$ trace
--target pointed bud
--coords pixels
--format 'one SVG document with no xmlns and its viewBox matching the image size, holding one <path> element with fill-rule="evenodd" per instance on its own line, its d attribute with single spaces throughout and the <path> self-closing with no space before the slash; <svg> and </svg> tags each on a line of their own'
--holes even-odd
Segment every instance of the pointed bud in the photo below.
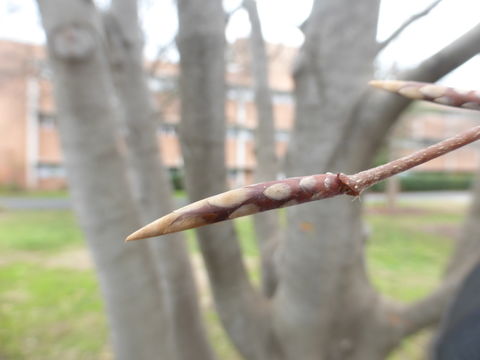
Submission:
<svg viewBox="0 0 480 360">
<path fill-rule="evenodd" d="M 292 178 L 255 184 L 225 192 L 196 202 L 179 209 L 149 224 L 127 237 L 126 241 L 137 240 L 184 230 L 265 211 L 321 199 L 345 193 L 356 194 L 346 183 L 343 174 L 324 174 Z"/>
<path fill-rule="evenodd" d="M 393 92 L 397 93 L 411 99 L 431 101 L 440 104 L 450 106 L 476 110 L 480 110 L 480 91 L 464 90 L 438 85 L 427 83 L 404 81 L 384 81 L 374 80 L 369 83 L 371 86 Z"/>
</svg>

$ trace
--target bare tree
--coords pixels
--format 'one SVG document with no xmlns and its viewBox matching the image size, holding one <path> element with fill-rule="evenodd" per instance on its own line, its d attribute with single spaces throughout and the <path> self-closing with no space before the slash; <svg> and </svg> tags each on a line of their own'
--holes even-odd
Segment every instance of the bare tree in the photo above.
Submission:
<svg viewBox="0 0 480 360">
<path fill-rule="evenodd" d="M 224 110 L 225 90 L 225 59 L 224 16 L 221 0 L 210 0 L 199 2 L 192 0 L 179 0 L 178 5 L 179 27 L 177 43 L 181 58 L 180 92 L 181 96 L 181 116 L 180 134 L 184 159 L 187 190 L 192 201 L 223 190 L 226 185 L 226 169 L 224 164 L 225 124 Z M 266 302 L 249 282 L 232 224 L 228 223 L 208 228 L 200 229 L 197 233 L 209 276 L 218 311 L 225 328 L 242 355 L 249 359 L 259 359 L 272 358 L 272 327 Z"/>
<path fill-rule="evenodd" d="M 250 42 L 252 70 L 257 116 L 256 141 L 255 151 L 257 164 L 255 171 L 255 181 L 260 182 L 275 179 L 279 172 L 279 163 L 276 153 L 275 129 L 272 98 L 270 87 L 267 53 L 255 0 L 245 0 L 243 3 L 250 18 L 251 28 Z M 254 216 L 257 241 L 259 245 L 262 267 L 262 282 L 264 293 L 271 297 L 275 290 L 277 281 L 275 272 L 273 255 L 278 244 L 281 232 L 277 213 L 265 213 Z"/>
<path fill-rule="evenodd" d="M 448 281 L 429 297 L 409 306 L 401 306 L 385 299 L 375 291 L 367 276 L 363 249 L 365 238 L 361 216 L 361 203 L 347 200 L 326 200 L 320 205 L 308 205 L 289 210 L 287 239 L 280 244 L 276 256 L 279 282 L 277 291 L 272 300 L 272 308 L 266 307 L 273 324 L 275 344 L 280 344 L 280 356 L 287 359 L 382 359 L 406 336 L 438 320 L 461 274 Z M 287 162 L 287 172 L 292 175 L 324 171 L 359 171 L 370 163 L 398 114 L 406 107 L 408 101 L 370 92 L 365 87 L 367 80 L 372 77 L 374 60 L 378 53 L 379 46 L 375 40 L 379 2 L 374 0 L 358 3 L 331 1 L 316 1 L 306 27 L 306 40 L 300 55 L 295 73 L 297 109 L 295 131 Z M 434 81 L 479 52 L 479 26 L 420 65 L 418 69 L 402 75 L 411 79 Z M 207 104 L 204 97 L 199 98 L 200 90 L 191 84 L 183 87 L 182 99 L 184 103 L 183 122 L 196 114 L 197 122 L 212 118 L 204 108 Z M 204 196 L 216 192 L 210 184 L 216 179 L 199 178 L 208 156 L 209 152 L 189 151 L 198 155 L 196 159 L 186 160 L 187 168 L 196 162 L 197 170 L 188 175 L 191 189 L 203 187 L 213 190 L 203 192 Z M 183 72 L 199 54 L 190 51 L 200 41 L 194 41 L 188 49 L 180 42 Z M 219 122 L 216 127 L 205 123 L 207 139 L 215 129 L 222 129 Z M 183 7 L 179 7 L 180 24 L 186 27 L 189 17 L 182 18 Z M 192 133 L 195 122 L 190 122 L 182 125 Z M 199 233 L 210 231 L 212 237 L 220 234 L 212 229 L 201 229 Z M 187 71 L 184 82 L 194 77 Z M 184 143 L 197 142 L 184 136 Z M 218 141 L 219 131 L 210 141 Z M 200 187 L 199 180 L 209 182 Z M 242 343 L 236 342 L 242 354 Z M 209 245 L 224 246 L 213 241 Z M 191 104 L 196 101 L 200 102 L 196 108 Z"/>
<path fill-rule="evenodd" d="M 307 205 L 288 211 L 288 238 L 282 245 L 279 264 L 281 284 L 274 300 L 280 324 L 279 333 L 289 358 L 316 359 L 382 359 L 402 338 L 439 319 L 449 292 L 443 288 L 420 302 L 404 307 L 386 300 L 372 288 L 365 269 L 364 248 L 365 237 L 361 217 L 361 203 L 347 200 L 327 200 L 316 206 Z M 369 165 L 391 126 L 409 102 L 403 100 L 369 92 L 363 85 L 372 74 L 377 45 L 375 41 L 378 1 L 371 0 L 354 3 L 347 1 L 316 1 L 306 27 L 306 38 L 295 74 L 297 107 L 296 127 L 289 153 L 287 170 L 290 175 L 322 171 L 336 171 L 355 172 Z M 414 80 L 435 81 L 480 51 L 480 25 L 467 34 L 424 62 L 415 70 L 398 76 Z"/>
<path fill-rule="evenodd" d="M 436 322 L 472 261 L 464 262 L 465 256 L 473 256 L 465 249 L 478 247 L 471 232 L 467 232 L 452 263 L 451 269 L 444 283 L 426 298 L 409 305 L 396 304 L 380 295 L 370 283 L 365 267 L 364 244 L 366 236 L 363 230 L 361 203 L 345 199 L 329 199 L 313 204 L 292 208 L 287 212 L 288 226 L 275 249 L 276 291 L 263 294 L 249 282 L 232 223 L 223 223 L 199 229 L 197 233 L 220 318 L 230 338 L 245 359 L 360 360 L 381 360 L 406 336 Z M 190 351 L 163 354 L 169 349 L 168 335 L 173 331 L 177 344 L 188 336 L 194 337 L 201 359 L 212 357 L 199 321 L 195 302 L 187 301 L 181 291 L 194 298 L 195 294 L 183 246 L 168 240 L 156 247 L 163 283 L 162 287 L 145 245 L 124 245 L 119 240 L 139 224 L 139 220 L 126 178 L 126 169 L 116 143 L 110 74 L 100 42 L 100 21 L 91 2 L 76 0 L 50 0 L 39 2 L 49 42 L 49 52 L 54 66 L 56 94 L 62 138 L 76 209 L 96 259 L 110 315 L 116 353 L 120 359 L 188 358 Z M 409 101 L 366 90 L 365 84 L 371 77 L 379 46 L 375 40 L 379 1 L 322 0 L 315 2 L 310 16 L 304 27 L 306 39 L 295 69 L 296 124 L 287 160 L 287 175 L 299 175 L 329 171 L 353 173 L 368 167 L 398 115 Z M 225 18 L 220 0 L 178 0 L 179 31 L 177 41 L 181 59 L 180 91 L 182 120 L 180 130 L 188 191 L 192 201 L 225 191 L 226 173 L 224 162 L 225 41 L 224 36 Z M 141 72 L 136 18 L 120 19 L 129 3 L 118 0 L 112 7 L 112 16 L 121 28 L 119 51 L 130 53 L 119 58 L 125 74 L 117 74 L 118 91 L 129 136 L 129 157 L 144 219 L 151 219 L 155 211 L 169 211 L 171 200 L 159 201 L 168 187 L 164 171 L 160 168 L 151 117 L 152 108 Z M 480 52 L 480 25 L 401 78 L 432 82 Z M 218 197 L 216 206 L 226 208 L 235 204 L 236 196 Z M 264 90 L 267 81 L 257 68 L 257 85 Z M 183 329 L 191 325 L 181 310 L 192 311 L 193 329 Z M 186 284 L 174 283 L 182 273 Z M 168 255 L 178 259 L 178 263 L 167 261 Z M 164 313 L 165 307 L 173 312 L 167 318 Z M 170 324 L 169 329 L 163 329 L 161 324 Z M 152 177 L 161 185 L 151 184 Z"/>
<path fill-rule="evenodd" d="M 161 213 L 171 211 L 174 204 L 168 170 L 163 167 L 158 143 L 155 111 L 147 84 L 143 60 L 143 43 L 137 14 L 138 10 L 137 1 L 127 0 L 114 0 L 104 18 L 110 45 L 109 51 L 114 82 L 118 93 L 118 103 L 122 108 L 121 115 L 126 132 L 127 146 L 127 157 L 132 173 L 133 184 L 138 201 L 143 222 L 149 222 Z M 160 241 L 153 241 L 151 245 L 155 252 L 164 291 L 167 313 L 170 320 L 167 327 L 171 328 L 171 339 L 174 345 L 174 358 L 188 360 L 192 359 L 207 360 L 213 359 L 213 353 L 206 339 L 206 333 L 200 315 L 197 294 L 183 234 L 176 234 Z"/>
<path fill-rule="evenodd" d="M 47 36 L 49 57 L 54 71 L 55 98 L 57 106 L 60 134 L 74 207 L 94 258 L 107 307 L 114 351 L 118 359 L 152 359 L 161 355 L 164 359 L 171 359 L 168 340 L 170 330 L 163 325 L 166 321 L 165 307 L 155 264 L 150 254 L 148 244 L 136 244 L 132 247 L 123 245 L 122 237 L 139 225 L 140 221 L 126 177 L 126 167 L 120 151 L 116 128 L 111 79 L 102 42 L 101 20 L 93 3 L 81 0 L 46 0 L 38 2 Z"/>
</svg>

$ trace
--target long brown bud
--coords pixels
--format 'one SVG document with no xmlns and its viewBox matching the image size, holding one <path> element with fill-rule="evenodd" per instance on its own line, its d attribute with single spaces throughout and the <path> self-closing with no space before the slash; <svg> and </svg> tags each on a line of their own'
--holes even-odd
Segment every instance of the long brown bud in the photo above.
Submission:
<svg viewBox="0 0 480 360">
<path fill-rule="evenodd" d="M 345 193 L 350 193 L 351 189 L 344 182 L 344 175 L 328 173 L 317 175 L 289 178 L 282 180 L 265 182 L 239 188 L 204 199 L 181 208 L 153 222 L 129 236 L 126 241 L 141 239 L 170 233 L 197 227 L 273 209 L 295 205 L 307 202 L 326 198 Z"/>
<path fill-rule="evenodd" d="M 383 165 L 353 175 L 335 174 L 330 173 L 290 178 L 251 185 L 225 192 L 196 202 L 181 208 L 149 224 L 127 237 L 126 241 L 142 239 L 198 227 L 218 222 L 269 210 L 327 198 L 343 194 L 356 196 L 369 187 L 380 181 L 442 155 L 467 144 L 480 139 L 480 125 L 458 135 L 404 157 Z M 413 98 L 447 103 L 446 97 L 451 99 L 449 105 L 473 108 L 474 103 L 480 110 L 480 97 L 474 91 L 462 92 L 449 88 L 429 84 L 397 81 L 391 82 L 376 82 L 370 84 Z"/>
<path fill-rule="evenodd" d="M 480 91 L 468 90 L 464 90 L 438 85 L 427 83 L 408 81 L 400 81 L 396 80 L 388 81 L 381 81 L 376 80 L 368 82 L 371 86 L 399 94 L 405 97 L 416 100 L 424 100 L 434 102 L 438 104 L 475 110 L 480 110 Z"/>
</svg>

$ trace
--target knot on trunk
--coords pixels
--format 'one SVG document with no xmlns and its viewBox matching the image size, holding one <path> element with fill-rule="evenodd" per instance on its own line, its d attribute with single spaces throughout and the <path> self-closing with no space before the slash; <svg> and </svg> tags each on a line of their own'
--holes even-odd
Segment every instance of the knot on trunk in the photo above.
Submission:
<svg viewBox="0 0 480 360">
<path fill-rule="evenodd" d="M 52 53 L 61 60 L 71 62 L 83 61 L 93 54 L 95 47 L 95 37 L 94 30 L 87 24 L 76 23 L 76 24 L 63 25 L 56 28 L 52 31 L 51 40 L 52 38 L 51 45 Z"/>
</svg>

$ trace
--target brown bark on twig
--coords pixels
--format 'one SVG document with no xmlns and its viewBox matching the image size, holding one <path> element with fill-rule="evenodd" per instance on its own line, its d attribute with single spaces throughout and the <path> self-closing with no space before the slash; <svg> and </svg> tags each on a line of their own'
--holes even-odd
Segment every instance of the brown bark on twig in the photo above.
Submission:
<svg viewBox="0 0 480 360">
<path fill-rule="evenodd" d="M 476 126 L 458 135 L 406 156 L 388 163 L 356 174 L 348 177 L 346 181 L 354 191 L 360 193 L 369 187 L 385 179 L 431 160 L 475 141 L 480 139 L 480 126 Z"/>
</svg>

